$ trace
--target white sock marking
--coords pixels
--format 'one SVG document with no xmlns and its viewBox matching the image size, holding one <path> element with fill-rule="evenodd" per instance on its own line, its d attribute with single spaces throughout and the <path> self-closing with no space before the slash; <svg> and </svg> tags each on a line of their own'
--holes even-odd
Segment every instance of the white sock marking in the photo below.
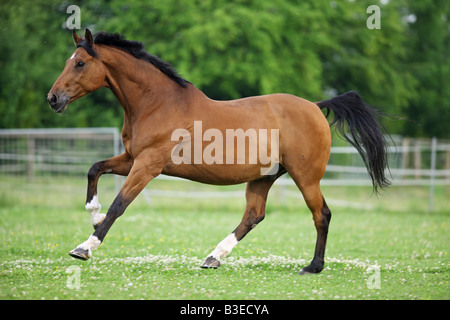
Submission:
<svg viewBox="0 0 450 320">
<path fill-rule="evenodd" d="M 88 240 L 79 245 L 78 248 L 81 248 L 85 250 L 88 250 L 90 256 L 91 251 L 96 249 L 100 246 L 101 242 L 96 236 L 92 235 L 91 235 Z"/>
<path fill-rule="evenodd" d="M 88 203 L 85 206 L 86 210 L 90 213 L 91 221 L 93 226 L 97 225 L 102 222 L 105 216 L 105 214 L 100 214 L 101 206 L 98 200 L 98 196 L 94 195 L 93 199 Z"/>
<path fill-rule="evenodd" d="M 217 247 L 207 256 L 211 256 L 220 261 L 220 258 L 222 258 L 229 254 L 232 250 L 238 243 L 238 241 L 234 233 L 230 234 L 217 245 Z"/>
</svg>

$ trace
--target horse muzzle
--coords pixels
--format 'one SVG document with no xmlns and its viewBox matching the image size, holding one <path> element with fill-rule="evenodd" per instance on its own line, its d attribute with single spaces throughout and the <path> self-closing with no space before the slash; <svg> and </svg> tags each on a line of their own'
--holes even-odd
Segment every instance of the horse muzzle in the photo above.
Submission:
<svg viewBox="0 0 450 320">
<path fill-rule="evenodd" d="M 48 97 L 47 95 L 47 100 L 51 108 L 57 113 L 62 113 L 66 109 L 70 99 L 67 95 L 63 93 L 59 95 L 50 93 L 49 91 Z"/>
</svg>

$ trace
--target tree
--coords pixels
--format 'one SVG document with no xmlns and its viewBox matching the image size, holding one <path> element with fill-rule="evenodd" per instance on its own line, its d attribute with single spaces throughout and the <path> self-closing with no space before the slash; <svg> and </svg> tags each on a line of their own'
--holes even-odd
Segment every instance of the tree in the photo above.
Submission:
<svg viewBox="0 0 450 320">
<path fill-rule="evenodd" d="M 167 0 L 163 1 L 117 0 L 98 0 L 94 2 L 84 0 L 77 3 L 81 10 L 81 27 L 95 31 L 120 32 L 128 39 L 142 41 L 149 52 L 171 63 L 185 77 L 213 99 L 233 99 L 248 96 L 280 92 L 291 93 L 315 102 L 351 90 L 359 92 L 363 99 L 387 113 L 406 117 L 417 122 L 397 121 L 386 123 L 391 132 L 400 134 L 450 137 L 445 123 L 450 120 L 449 94 L 445 87 L 449 79 L 449 57 L 448 1 L 402 0 L 380 2 L 380 29 L 368 29 L 366 22 L 370 15 L 365 12 L 374 1 L 286 0 L 263 1 L 251 0 Z M 58 0 L 33 1 L 29 0 L 14 1 L 6 0 L 1 3 L 0 18 L 0 127 L 40 127 L 121 126 L 123 119 L 122 110 L 109 90 L 102 89 L 75 102 L 68 109 L 66 116 L 58 117 L 48 110 L 46 94 L 62 70 L 65 61 L 75 49 L 65 23 L 70 14 L 65 11 L 71 3 Z"/>
<path fill-rule="evenodd" d="M 450 41 L 448 20 L 450 16 L 450 6 L 448 1 L 435 0 L 422 2 L 417 1 L 411 2 L 407 13 L 410 18 L 409 29 L 410 47 L 408 59 L 411 73 L 416 77 L 417 81 L 414 99 L 411 99 L 409 105 L 404 109 L 408 118 L 415 121 L 408 122 L 404 132 L 409 135 L 416 136 L 436 136 L 444 138 L 450 138 L 450 132 L 448 125 L 450 118 L 450 92 L 448 88 L 450 81 Z"/>
</svg>

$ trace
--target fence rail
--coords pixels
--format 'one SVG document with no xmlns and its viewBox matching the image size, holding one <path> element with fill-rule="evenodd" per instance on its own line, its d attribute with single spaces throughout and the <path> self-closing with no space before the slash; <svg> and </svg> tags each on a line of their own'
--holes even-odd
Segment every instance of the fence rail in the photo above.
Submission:
<svg viewBox="0 0 450 320">
<path fill-rule="evenodd" d="M 32 183 L 37 176 L 52 176 L 56 175 L 69 176 L 80 175 L 85 176 L 90 166 L 95 162 L 109 158 L 120 153 L 122 148 L 120 131 L 116 128 L 84 128 L 80 129 L 6 129 L 0 130 L 0 185 L 2 176 L 11 176 L 24 178 L 28 183 Z M 434 185 L 450 185 L 450 142 L 436 139 L 413 139 L 394 136 L 395 145 L 388 147 L 390 171 L 386 173 L 391 175 L 393 179 L 393 186 L 430 186 L 430 210 L 432 210 L 434 189 Z M 372 185 L 360 156 L 352 146 L 332 146 L 330 159 L 322 185 L 331 186 L 367 186 Z M 195 191 L 146 190 L 144 194 L 148 197 L 155 196 L 204 197 L 206 195 Z M 230 197 L 239 196 L 243 193 L 232 191 L 205 191 L 208 197 Z M 292 180 L 286 175 L 277 180 L 276 184 L 280 187 L 294 185 Z M 156 179 L 184 181 L 181 179 L 165 176 L 161 176 Z M 115 180 L 117 190 L 120 186 L 123 180 L 119 178 Z"/>
<path fill-rule="evenodd" d="M 28 184 L 35 183 L 46 184 L 49 178 L 64 177 L 86 176 L 87 171 L 94 162 L 112 157 L 120 152 L 120 134 L 116 128 L 79 128 L 75 129 L 0 129 L 0 186 L 9 182 L 12 177 L 16 183 L 21 181 Z M 116 178 L 113 183 L 118 192 L 121 183 L 120 179 Z"/>
</svg>

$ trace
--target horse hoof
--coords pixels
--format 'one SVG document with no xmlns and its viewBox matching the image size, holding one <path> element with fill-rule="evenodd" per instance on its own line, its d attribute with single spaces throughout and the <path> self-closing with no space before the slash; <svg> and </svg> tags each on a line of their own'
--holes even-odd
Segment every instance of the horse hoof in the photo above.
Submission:
<svg viewBox="0 0 450 320">
<path fill-rule="evenodd" d="M 77 259 L 84 260 L 84 261 L 90 258 L 91 257 L 91 253 L 90 250 L 88 250 L 77 247 L 78 248 L 76 248 L 69 252 L 69 255 Z"/>
<path fill-rule="evenodd" d="M 211 256 L 208 256 L 205 261 L 202 263 L 201 268 L 205 268 L 206 269 L 210 268 L 217 269 L 221 265 L 220 261 L 215 258 Z"/>
<path fill-rule="evenodd" d="M 312 273 L 306 270 L 305 269 L 304 267 L 303 269 L 302 269 L 299 271 L 299 275 L 305 275 L 312 274 Z"/>
<path fill-rule="evenodd" d="M 323 268 L 323 264 L 322 266 L 314 266 L 310 265 L 308 266 L 303 268 L 299 271 L 299 275 L 316 274 L 321 272 Z"/>
</svg>

